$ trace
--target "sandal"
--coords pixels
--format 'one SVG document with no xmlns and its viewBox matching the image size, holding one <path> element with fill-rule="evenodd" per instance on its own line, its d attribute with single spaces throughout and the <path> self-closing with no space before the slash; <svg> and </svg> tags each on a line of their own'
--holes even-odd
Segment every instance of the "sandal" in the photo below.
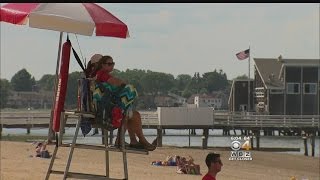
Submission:
<svg viewBox="0 0 320 180">
<path fill-rule="evenodd" d="M 144 150 L 145 149 L 149 151 L 152 151 L 156 149 L 156 146 L 153 145 L 148 143 L 144 144 L 145 143 L 138 142 L 144 146 Z"/>
<path fill-rule="evenodd" d="M 118 148 L 121 148 L 123 146 L 121 144 L 117 143 L 115 143 L 114 146 Z M 126 141 L 125 143 L 125 147 L 128 147 L 129 145 Z"/>
<path fill-rule="evenodd" d="M 131 148 L 138 149 L 144 149 L 144 145 L 140 143 L 135 143 L 137 144 L 129 144 L 130 149 Z"/>
</svg>

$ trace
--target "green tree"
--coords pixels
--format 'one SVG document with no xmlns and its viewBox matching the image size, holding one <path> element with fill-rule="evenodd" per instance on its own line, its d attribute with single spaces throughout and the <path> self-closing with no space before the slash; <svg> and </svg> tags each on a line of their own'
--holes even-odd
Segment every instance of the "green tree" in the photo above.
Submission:
<svg viewBox="0 0 320 180">
<path fill-rule="evenodd" d="M 19 71 L 12 77 L 11 81 L 11 85 L 13 89 L 13 90 L 18 91 L 32 91 L 32 86 L 35 85 L 35 81 L 34 77 L 32 77 L 30 73 L 24 68 L 23 69 Z"/>
<path fill-rule="evenodd" d="M 132 70 L 127 69 L 124 73 L 123 71 L 124 76 L 123 79 L 129 83 L 135 86 L 137 90 L 139 95 L 143 95 L 144 93 L 141 83 L 141 81 L 142 77 L 146 75 L 146 72 L 143 70 L 134 69 Z"/>
<path fill-rule="evenodd" d="M 77 107 L 78 88 L 78 79 L 82 78 L 81 77 L 81 72 L 76 71 L 71 73 L 70 73 L 68 77 L 68 82 L 66 95 L 65 104 L 68 108 L 73 108 Z"/>
<path fill-rule="evenodd" d="M 175 80 L 176 83 L 175 84 L 176 89 L 181 92 L 183 91 L 190 82 L 192 78 L 190 75 L 186 74 L 180 74 L 180 76 L 179 74 Z"/>
<path fill-rule="evenodd" d="M 148 72 L 141 78 L 141 84 L 144 91 L 145 92 L 153 94 L 151 95 L 155 95 L 158 93 L 166 94 L 173 86 L 174 82 L 174 77 L 173 75 L 159 72 L 146 71 Z"/>
<path fill-rule="evenodd" d="M 186 98 L 188 98 L 194 93 L 192 91 L 186 88 L 182 93 L 182 96 Z"/>
<path fill-rule="evenodd" d="M 208 72 L 203 74 L 203 78 L 206 83 L 206 84 L 208 91 L 209 92 L 221 90 L 225 90 L 228 84 L 228 82 L 226 74 L 220 69 L 218 73 L 216 69 L 212 72 Z"/>
<path fill-rule="evenodd" d="M 192 95 L 192 94 L 199 93 L 201 89 L 206 88 L 206 82 L 202 79 L 204 78 L 201 78 L 198 72 L 196 72 L 187 85 L 183 93 L 183 96 L 187 98 Z M 188 94 L 189 96 L 187 96 Z"/>
<path fill-rule="evenodd" d="M 40 89 L 47 91 L 52 91 L 54 88 L 55 75 L 45 74 L 46 75 L 43 75 L 39 81 L 37 81 L 38 86 L 39 84 Z"/>
<path fill-rule="evenodd" d="M 0 82 L 0 108 L 4 108 L 5 107 L 7 103 L 10 90 L 10 85 L 9 81 L 5 79 L 1 79 Z"/>
<path fill-rule="evenodd" d="M 248 79 L 248 76 L 245 74 L 238 76 L 235 78 L 233 79 Z"/>
</svg>

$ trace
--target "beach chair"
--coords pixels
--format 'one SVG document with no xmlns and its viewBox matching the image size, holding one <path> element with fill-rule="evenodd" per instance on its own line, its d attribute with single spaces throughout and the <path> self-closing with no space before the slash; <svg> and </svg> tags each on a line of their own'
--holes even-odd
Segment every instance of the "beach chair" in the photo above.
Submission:
<svg viewBox="0 0 320 180">
<path fill-rule="evenodd" d="M 46 176 L 46 180 L 48 180 L 51 173 L 56 174 L 63 174 L 63 180 L 69 177 L 73 178 L 98 179 L 116 179 L 109 177 L 109 151 L 121 152 L 123 157 L 124 177 L 123 179 L 128 179 L 127 157 L 125 153 L 134 153 L 148 155 L 148 151 L 139 149 L 133 149 L 125 146 L 125 121 L 127 121 L 129 112 L 126 108 L 124 112 L 120 127 L 118 130 L 118 134 L 121 145 L 119 146 L 113 146 L 108 144 L 108 133 L 112 134 L 113 127 L 109 125 L 110 121 L 107 110 L 101 111 L 101 103 L 107 103 L 104 101 L 94 101 L 92 96 L 99 96 L 95 92 L 96 88 L 101 86 L 101 84 L 97 84 L 94 80 L 87 78 L 78 79 L 78 106 L 77 111 L 69 111 L 65 110 L 61 113 L 61 117 L 59 135 L 56 134 L 56 144 Z M 105 175 L 99 175 L 71 172 L 69 170 L 74 150 L 77 148 L 99 150 L 105 151 Z M 93 127 L 100 127 L 104 135 L 102 137 L 104 146 L 96 145 L 80 144 L 76 143 L 80 128 L 83 134 L 84 135 L 88 134 Z M 70 150 L 66 166 L 64 171 L 56 171 L 52 169 L 57 153 L 59 147 L 70 147 Z M 72 116 L 78 118 L 75 131 L 73 138 L 72 143 L 63 143 L 64 128 L 65 128 L 67 121 Z M 109 95 L 110 91 L 102 88 L 104 95 Z M 105 97 L 110 97 L 112 96 L 103 96 Z M 105 99 L 109 101 L 112 99 Z"/>
</svg>

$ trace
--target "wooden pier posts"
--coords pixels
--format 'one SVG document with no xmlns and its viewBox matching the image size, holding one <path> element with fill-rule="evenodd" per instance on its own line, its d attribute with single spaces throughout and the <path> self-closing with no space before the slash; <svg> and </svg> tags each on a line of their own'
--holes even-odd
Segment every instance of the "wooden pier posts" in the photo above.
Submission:
<svg viewBox="0 0 320 180">
<path fill-rule="evenodd" d="M 191 134 L 191 129 L 189 129 L 188 132 L 189 132 L 188 135 L 188 144 L 189 142 L 188 147 L 190 147 L 191 143 L 191 136 L 190 138 Z"/>
<path fill-rule="evenodd" d="M 161 128 L 157 128 L 157 147 L 162 147 L 162 132 L 163 132 Z"/>
<path fill-rule="evenodd" d="M 304 151 L 305 151 L 304 155 L 307 156 L 308 156 L 308 150 L 307 141 L 307 137 L 305 136 L 303 137 L 304 145 Z"/>
<path fill-rule="evenodd" d="M 317 132 L 314 132 L 311 137 L 311 154 L 314 158 L 315 154 L 315 133 Z"/>
<path fill-rule="evenodd" d="M 254 142 L 253 142 L 253 138 L 250 140 L 250 145 L 252 150 L 254 148 Z M 254 135 L 254 134 L 253 134 Z M 253 136 L 252 137 L 253 137 Z"/>
<path fill-rule="evenodd" d="M 2 128 L 3 130 L 2 124 L 0 124 L 0 141 L 2 138 Z"/>
<path fill-rule="evenodd" d="M 191 129 L 191 135 L 196 135 L 196 130 L 195 129 Z"/>
<path fill-rule="evenodd" d="M 209 129 L 205 128 L 207 129 L 203 129 L 202 145 L 203 150 L 204 149 L 207 149 L 208 147 L 208 143 Z"/>
<path fill-rule="evenodd" d="M 311 156 L 313 156 L 314 158 L 315 154 L 315 143 L 316 131 L 313 131 L 313 132 L 309 134 L 310 133 L 305 133 L 302 138 L 303 139 L 304 147 L 304 155 L 307 156 L 308 156 L 309 153 L 308 148 L 308 138 L 310 138 L 311 150 Z"/>
<path fill-rule="evenodd" d="M 255 134 L 256 134 L 256 147 L 258 151 L 260 148 L 260 132 L 258 129 Z"/>
<path fill-rule="evenodd" d="M 30 134 L 31 130 L 30 132 L 31 126 L 30 124 L 27 124 L 27 134 Z"/>
</svg>

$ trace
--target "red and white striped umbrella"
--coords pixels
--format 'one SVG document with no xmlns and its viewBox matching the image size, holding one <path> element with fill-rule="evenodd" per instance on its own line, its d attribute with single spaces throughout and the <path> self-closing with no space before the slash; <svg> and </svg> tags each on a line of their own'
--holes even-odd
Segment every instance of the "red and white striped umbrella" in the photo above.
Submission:
<svg viewBox="0 0 320 180">
<path fill-rule="evenodd" d="M 21 25 L 25 25 L 29 20 L 29 26 L 35 28 L 45 29 L 63 32 L 66 32 L 84 35 L 92 36 L 95 28 L 95 36 L 105 36 L 123 38 L 127 38 L 129 35 L 128 27 L 122 21 L 103 8 L 93 3 L 9 3 L 1 7 L 0 12 L 0 21 Z"/>
<path fill-rule="evenodd" d="M 37 28 L 58 31 L 60 32 L 60 36 L 57 60 L 56 73 L 55 92 L 57 88 L 57 81 L 62 40 L 63 32 L 92 36 L 95 28 L 95 36 L 104 36 L 121 38 L 125 38 L 129 37 L 129 33 L 127 25 L 103 8 L 93 3 L 9 3 L 0 7 L 0 21 L 20 25 L 26 25 L 29 21 L 29 26 L 33 28 Z M 49 127 L 52 127 L 52 114 Z M 52 132 L 52 128 L 49 128 L 49 136 Z M 52 105 L 52 113 L 54 107 Z M 53 99 L 54 102 L 55 97 Z"/>
</svg>

